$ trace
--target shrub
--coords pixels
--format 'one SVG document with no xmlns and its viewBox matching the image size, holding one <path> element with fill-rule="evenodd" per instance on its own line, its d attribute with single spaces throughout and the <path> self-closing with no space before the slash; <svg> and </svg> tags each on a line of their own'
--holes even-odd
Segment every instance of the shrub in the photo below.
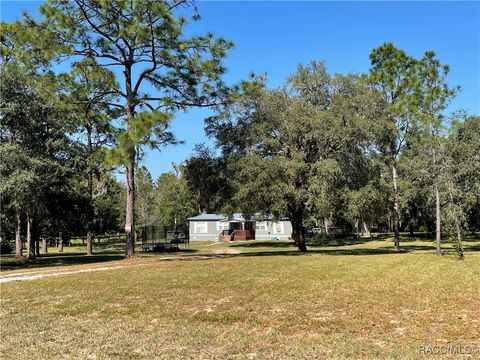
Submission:
<svg viewBox="0 0 480 360">
<path fill-rule="evenodd" d="M 464 260 L 465 256 L 464 255 L 464 251 L 462 243 L 456 236 L 451 236 L 451 238 L 450 239 L 453 244 L 453 248 L 455 252 L 457 260 Z"/>
</svg>

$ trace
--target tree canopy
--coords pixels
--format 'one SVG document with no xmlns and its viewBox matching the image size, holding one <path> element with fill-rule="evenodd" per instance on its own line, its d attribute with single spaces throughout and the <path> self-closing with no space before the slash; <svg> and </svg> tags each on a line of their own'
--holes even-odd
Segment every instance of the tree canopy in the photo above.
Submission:
<svg viewBox="0 0 480 360">
<path fill-rule="evenodd" d="M 143 145 L 156 148 L 176 141 L 172 133 L 167 130 L 175 110 L 185 110 L 192 106 L 210 106 L 226 100 L 228 90 L 220 77 L 225 71 L 222 61 L 232 44 L 221 38 L 216 38 L 211 34 L 187 37 L 183 34 L 187 19 L 179 12 L 193 4 L 187 1 L 154 1 L 150 0 L 132 1 L 119 0 L 106 2 L 94 0 L 77 0 L 70 2 L 50 0 L 39 8 L 44 18 L 41 22 L 26 18 L 26 25 L 46 33 L 51 41 L 45 51 L 57 51 L 58 56 L 79 59 L 100 73 L 105 69 L 116 70 L 117 81 L 105 82 L 109 86 L 92 91 L 93 97 L 83 100 L 89 104 L 100 103 L 121 110 L 117 117 L 120 122 L 116 130 L 116 145 L 109 150 L 110 162 L 125 165 L 127 185 L 126 218 L 125 226 L 127 238 L 125 255 L 133 257 L 135 241 L 135 173 L 136 163 L 141 156 Z M 155 87 L 155 94 L 150 93 L 148 85 Z M 195 11 L 191 19 L 199 19 Z"/>
</svg>

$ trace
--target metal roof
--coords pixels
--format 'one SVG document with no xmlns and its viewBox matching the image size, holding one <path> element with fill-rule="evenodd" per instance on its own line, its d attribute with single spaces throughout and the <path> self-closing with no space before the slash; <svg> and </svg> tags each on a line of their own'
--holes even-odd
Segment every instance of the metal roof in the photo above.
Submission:
<svg viewBox="0 0 480 360">
<path fill-rule="evenodd" d="M 220 214 L 202 214 L 192 217 L 188 218 L 188 220 L 214 220 L 219 221 L 217 220 L 224 221 L 245 221 L 243 214 L 239 213 L 234 213 L 232 217 L 231 218 L 228 216 Z"/>
<path fill-rule="evenodd" d="M 218 214 L 200 214 L 196 216 L 188 218 L 187 220 L 200 221 L 205 221 L 209 220 L 214 221 L 238 221 L 242 222 L 247 221 L 242 213 L 235 213 L 230 217 L 226 215 Z M 268 221 L 273 219 L 273 215 L 264 215 L 264 216 L 259 218 L 259 219 Z M 287 220 L 286 218 L 282 218 L 279 220 Z M 254 218 L 250 220 L 255 220 Z"/>
<path fill-rule="evenodd" d="M 227 218 L 223 215 L 219 214 L 201 214 L 196 216 L 188 218 L 188 220 L 214 220 L 218 221 L 219 220 L 223 220 Z"/>
</svg>

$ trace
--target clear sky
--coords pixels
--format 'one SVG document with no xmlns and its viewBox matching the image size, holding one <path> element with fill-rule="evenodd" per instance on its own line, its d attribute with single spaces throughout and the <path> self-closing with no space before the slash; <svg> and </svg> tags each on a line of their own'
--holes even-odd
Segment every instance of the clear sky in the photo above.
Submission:
<svg viewBox="0 0 480 360">
<path fill-rule="evenodd" d="M 325 60 L 331 73 L 366 72 L 369 67 L 368 55 L 372 49 L 388 41 L 415 57 L 420 57 L 426 49 L 435 51 L 442 62 L 451 66 L 451 72 L 448 80 L 451 85 L 461 85 L 462 91 L 450 107 L 451 111 L 463 109 L 471 113 L 480 114 L 480 2 L 292 2 L 258 2 L 254 1 L 236 2 L 213 2 L 199 1 L 197 5 L 202 19 L 188 27 L 189 32 L 200 34 L 208 31 L 233 41 L 235 45 L 225 62 L 229 70 L 224 79 L 232 84 L 246 78 L 250 72 L 267 73 L 270 87 L 280 85 L 286 77 L 294 71 L 298 63 L 305 63 L 311 60 Z M 177 115 L 171 126 L 178 139 L 186 141 L 184 145 L 170 146 L 161 151 L 149 151 L 144 161 L 155 179 L 160 173 L 171 170 L 171 162 L 181 162 L 189 156 L 196 143 L 212 143 L 203 133 L 203 119 L 209 114 L 209 110 L 194 110 Z M 1 1 L 1 17 L 3 21 L 12 21 L 20 18 L 22 9 L 34 14 L 41 2 Z"/>
</svg>

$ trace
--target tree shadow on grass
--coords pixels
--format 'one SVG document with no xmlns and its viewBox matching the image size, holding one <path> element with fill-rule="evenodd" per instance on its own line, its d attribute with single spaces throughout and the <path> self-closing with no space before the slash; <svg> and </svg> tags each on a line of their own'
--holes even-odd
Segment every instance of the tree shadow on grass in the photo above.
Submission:
<svg viewBox="0 0 480 360">
<path fill-rule="evenodd" d="M 308 247 L 308 251 L 306 253 L 302 253 L 297 250 L 293 250 L 293 246 L 291 251 L 268 251 L 268 250 L 260 252 L 246 252 L 238 254 L 228 254 L 228 256 L 250 257 L 251 256 L 295 256 L 313 254 L 321 254 L 335 256 L 343 256 L 387 255 L 391 254 L 394 255 L 398 255 L 417 252 L 420 253 L 428 253 L 435 254 L 435 246 L 423 245 L 405 245 L 401 246 L 400 251 L 394 251 L 393 246 L 389 246 L 374 248 L 347 248 L 343 249 L 333 248 Z M 465 249 L 465 252 L 471 252 L 480 250 L 480 245 L 478 246 L 472 246 Z M 451 249 L 444 249 L 445 254 L 452 252 L 454 251 Z"/>
<path fill-rule="evenodd" d="M 258 248 L 262 247 L 275 248 L 286 248 L 290 247 L 295 246 L 293 241 L 282 241 L 268 240 L 264 241 L 254 240 L 253 241 L 241 242 L 238 243 L 234 242 L 228 243 L 231 248 L 239 247 L 250 248 Z"/>
<path fill-rule="evenodd" d="M 406 246 L 401 247 L 400 251 L 394 251 L 393 246 L 389 246 L 374 248 L 347 248 L 343 249 L 333 248 L 325 248 L 310 246 L 306 254 L 322 254 L 335 256 L 342 255 L 374 255 L 397 254 L 401 254 L 419 251 L 425 251 L 434 250 L 434 248 L 427 246 L 414 245 Z M 282 252 L 288 255 L 297 255 L 302 253 L 295 251 Z M 244 253 L 245 256 L 247 256 L 251 253 Z M 265 252 L 266 255 L 272 252 Z M 281 252 L 278 252 L 278 255 L 281 255 Z"/>
<path fill-rule="evenodd" d="M 330 249 L 332 250 L 324 249 L 321 250 L 317 249 L 310 249 L 305 253 L 299 252 L 298 250 L 276 251 L 258 251 L 246 252 L 235 254 L 222 253 L 218 254 L 205 254 L 198 258 L 192 257 L 191 260 L 204 260 L 223 258 L 266 257 L 271 256 L 306 256 L 314 254 L 339 255 L 377 255 L 393 253 L 397 254 L 399 253 L 392 250 L 380 249 L 364 249 L 346 250 Z M 189 258 L 183 258 L 183 260 L 190 260 Z M 181 259 L 168 259 L 172 261 Z M 401 251 L 400 253 L 404 252 L 408 251 Z"/>
<path fill-rule="evenodd" d="M 348 249 L 308 247 L 308 251 L 304 253 L 298 251 L 293 244 L 283 243 L 287 245 L 284 248 L 290 247 L 291 250 L 274 250 L 252 251 L 236 253 L 227 253 L 229 252 L 210 254 L 201 254 L 200 256 L 186 257 L 181 260 L 203 260 L 223 258 L 246 257 L 286 256 L 306 256 L 314 254 L 321 254 L 334 256 L 345 255 L 353 256 L 360 255 L 369 255 L 402 254 L 419 251 L 434 251 L 434 248 L 427 246 L 413 245 L 409 246 L 405 246 L 399 251 L 394 251 L 393 246 L 374 248 L 354 248 Z M 178 259 L 168 259 L 173 261 Z"/>
<path fill-rule="evenodd" d="M 405 245 L 401 247 L 400 251 L 394 251 L 393 245 L 375 248 L 348 248 L 344 249 L 334 248 L 325 248 L 309 246 L 306 253 L 299 252 L 296 248 L 293 242 L 272 242 L 272 248 L 276 248 L 280 250 L 269 250 L 251 251 L 235 253 L 230 253 L 226 252 L 202 254 L 188 256 L 160 259 L 163 261 L 195 261 L 219 259 L 259 257 L 280 256 L 306 256 L 318 254 L 337 256 L 360 256 L 383 255 L 398 255 L 416 252 L 428 252 L 433 255 L 435 254 L 435 247 L 426 245 Z M 230 247 L 239 247 L 242 245 L 254 245 L 253 241 L 252 243 L 234 244 Z M 257 247 L 267 247 L 268 242 L 258 242 Z M 452 249 L 445 249 L 444 253 L 446 254 L 452 251 Z M 253 249 L 256 246 L 248 246 Z"/>
<path fill-rule="evenodd" d="M 106 263 L 113 261 L 121 260 L 125 259 L 125 244 L 111 244 L 105 245 L 101 244 L 94 248 L 94 254 L 89 256 L 82 251 L 74 252 L 70 252 L 68 248 L 62 253 L 52 253 L 42 254 L 34 260 L 29 261 L 16 259 L 14 254 L 2 255 L 0 259 L 1 271 L 24 269 L 39 269 L 63 266 L 84 265 Z M 138 256 L 144 258 L 161 257 L 162 254 L 169 255 L 183 255 L 188 256 L 199 251 L 195 249 L 180 249 L 180 251 L 172 252 L 167 251 L 159 252 L 146 252 L 142 251 L 141 245 L 137 244 L 137 252 Z"/>
<path fill-rule="evenodd" d="M 393 246 L 389 241 L 387 246 L 371 248 L 366 247 L 346 247 L 352 245 L 359 245 L 380 239 L 376 238 L 335 238 L 327 239 L 321 242 L 307 244 L 308 252 L 303 254 L 297 250 L 293 241 L 257 241 L 237 243 L 231 243 L 229 248 L 264 249 L 256 251 L 248 251 L 236 253 L 227 253 L 229 252 L 196 255 L 198 249 L 182 249 L 178 252 L 141 252 L 141 246 L 137 247 L 140 257 L 157 257 L 163 261 L 187 261 L 239 257 L 291 256 L 303 256 L 311 254 L 321 254 L 334 256 L 343 255 L 341 256 L 401 254 L 416 252 L 429 252 L 434 254 L 435 246 L 433 242 L 429 245 L 403 244 L 398 252 L 394 251 Z M 14 255 L 2 255 L 1 260 L 1 271 L 10 270 L 44 268 L 62 266 L 102 263 L 124 259 L 124 244 L 112 244 L 100 249 L 96 248 L 97 252 L 88 257 L 84 252 L 72 252 L 43 254 L 35 260 L 27 263 L 16 260 Z M 471 252 L 480 251 L 480 244 L 468 244 L 465 248 L 465 252 Z M 175 257 L 162 259 L 162 255 L 180 255 Z M 446 248 L 444 254 L 450 253 L 454 250 Z M 338 248 L 344 245 L 346 248 Z"/>
<path fill-rule="evenodd" d="M 316 247 L 332 247 L 341 246 L 358 245 L 367 243 L 375 241 L 384 241 L 389 237 L 385 237 L 380 237 L 341 237 L 321 238 L 311 239 L 307 240 L 307 246 Z"/>
<path fill-rule="evenodd" d="M 366 238 L 346 237 L 333 237 L 329 238 L 311 238 L 307 239 L 307 247 L 333 247 L 340 246 L 359 245 L 367 243 L 374 241 L 379 241 L 386 240 L 387 237 L 383 238 L 377 237 Z M 258 248 L 282 248 L 295 247 L 294 241 L 279 241 L 269 240 L 263 241 L 255 240 L 253 241 L 249 241 L 237 243 L 233 242 L 229 243 L 229 247 Z"/>
<path fill-rule="evenodd" d="M 112 253 L 101 253 L 88 256 L 83 253 L 56 253 L 54 254 L 44 254 L 37 258 L 28 262 L 15 259 L 15 255 L 2 258 L 1 266 L 2 271 L 7 270 L 25 269 L 44 268 L 62 266 L 81 265 L 114 261 L 124 259 L 123 255 Z"/>
<path fill-rule="evenodd" d="M 468 246 L 464 246 L 464 251 L 467 252 L 471 252 L 480 251 L 480 245 L 466 245 Z"/>
</svg>

